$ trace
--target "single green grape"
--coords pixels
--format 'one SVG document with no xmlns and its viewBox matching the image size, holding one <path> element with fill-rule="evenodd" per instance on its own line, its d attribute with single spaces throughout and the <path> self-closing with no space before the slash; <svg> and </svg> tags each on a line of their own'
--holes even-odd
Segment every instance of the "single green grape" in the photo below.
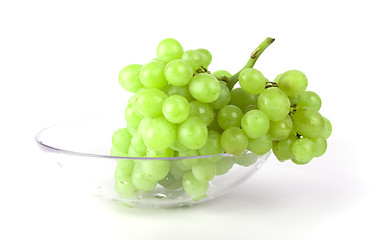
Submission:
<svg viewBox="0 0 372 240">
<path fill-rule="evenodd" d="M 310 139 L 312 140 L 314 144 L 315 152 L 314 157 L 319 157 L 323 155 L 326 151 L 327 147 L 327 141 L 322 137 L 317 137 L 319 138 Z"/>
<path fill-rule="evenodd" d="M 278 83 L 280 78 L 283 74 L 281 73 L 282 74 L 278 74 L 274 80 L 273 82 Z"/>
<path fill-rule="evenodd" d="M 259 110 L 251 110 L 244 114 L 241 120 L 241 125 L 243 130 L 248 137 L 249 138 L 260 138 L 264 136 L 269 130 L 270 126 L 270 122 L 269 119 L 265 113 Z"/>
<path fill-rule="evenodd" d="M 246 111 L 247 106 L 251 106 L 251 105 L 255 106 L 257 105 L 257 101 L 258 95 L 253 95 L 246 92 L 241 88 L 235 88 L 231 90 L 231 92 L 230 105 L 234 105 L 240 108 L 244 113 L 248 111 Z"/>
<path fill-rule="evenodd" d="M 168 96 L 175 95 L 179 95 L 185 97 L 189 102 L 195 99 L 191 96 L 188 85 L 184 86 L 176 86 L 170 85 L 170 87 L 166 90 L 166 94 L 167 92 Z"/>
<path fill-rule="evenodd" d="M 195 100 L 191 102 L 190 103 L 190 116 L 195 116 L 200 118 L 206 126 L 210 125 L 214 118 L 214 112 L 212 108 L 209 104 L 200 102 L 196 100 Z"/>
<path fill-rule="evenodd" d="M 144 176 L 148 179 L 152 181 L 156 182 L 164 178 L 168 175 L 170 168 L 170 161 L 164 160 L 146 160 L 141 162 L 141 171 Z"/>
<path fill-rule="evenodd" d="M 221 138 L 221 144 L 226 153 L 233 154 L 240 154 L 244 152 L 248 145 L 248 138 L 241 128 L 235 127 L 232 127 L 228 128 L 222 133 Z"/>
<path fill-rule="evenodd" d="M 165 118 L 172 123 L 177 124 L 184 122 L 189 116 L 190 114 L 190 107 L 189 103 L 185 97 L 178 95 L 173 95 L 171 96 L 170 96 L 166 99 L 165 100 L 162 106 L 162 111 Z"/>
<path fill-rule="evenodd" d="M 280 89 L 276 87 L 266 88 L 258 97 L 257 102 L 258 109 L 264 112 L 268 117 L 271 121 L 278 121 L 282 120 L 288 115 L 290 108 L 290 101 L 284 92 Z"/>
<path fill-rule="evenodd" d="M 166 62 L 170 62 L 172 60 L 176 59 L 180 59 L 184 53 L 182 45 L 175 39 L 171 38 L 168 38 L 163 40 L 158 44 L 157 49 L 157 58 L 162 61 Z"/>
<path fill-rule="evenodd" d="M 165 72 L 164 72 L 166 80 L 171 84 L 175 86 L 184 86 L 190 83 L 190 82 L 193 77 L 193 70 L 191 66 L 186 62 L 180 59 L 175 59 L 168 63 L 165 68 Z"/>
<path fill-rule="evenodd" d="M 270 124 L 269 134 L 271 135 L 274 141 L 279 141 L 288 138 L 289 136 L 293 131 L 293 126 L 292 119 L 288 116 L 286 116 L 283 120 L 279 121 L 271 121 Z"/>
<path fill-rule="evenodd" d="M 129 159 L 118 159 L 117 164 L 115 171 L 115 180 L 118 181 L 124 181 L 131 180 L 131 178 L 134 166 L 134 161 Z"/>
<path fill-rule="evenodd" d="M 216 163 L 208 161 L 204 160 L 206 159 L 201 159 L 197 164 L 192 166 L 192 172 L 195 178 L 199 181 L 203 183 L 208 182 L 213 179 L 216 174 Z"/>
<path fill-rule="evenodd" d="M 284 91 L 285 94 L 290 97 L 294 97 L 294 96 L 302 94 L 306 89 L 308 84 L 308 80 L 304 73 L 300 71 L 296 70 L 289 70 L 282 74 L 282 75 L 279 79 L 278 84 L 279 88 Z"/>
<path fill-rule="evenodd" d="M 132 137 L 131 135 L 126 128 L 122 128 L 115 131 L 112 137 L 112 145 L 119 151 L 123 153 L 128 153 L 128 149 L 130 145 Z"/>
<path fill-rule="evenodd" d="M 310 91 L 306 91 L 299 95 L 299 100 L 298 100 L 296 108 L 298 109 L 306 107 L 308 108 L 312 108 L 317 111 L 319 111 L 321 107 L 321 98 L 314 92 Z"/>
<path fill-rule="evenodd" d="M 182 180 L 182 185 L 185 192 L 191 197 L 193 197 L 193 200 L 199 200 L 202 198 L 206 197 L 206 194 L 209 187 L 209 183 L 208 182 L 204 182 L 204 183 L 199 181 L 194 177 L 192 172 L 190 171 L 186 173 L 185 174 Z"/>
<path fill-rule="evenodd" d="M 210 52 L 206 49 L 201 48 L 196 50 L 197 51 L 200 53 L 201 53 L 202 57 L 202 66 L 205 68 L 207 68 L 210 64 L 212 60 L 212 56 Z"/>
<path fill-rule="evenodd" d="M 249 150 L 255 154 L 259 155 L 263 155 L 270 151 L 272 147 L 272 138 L 269 133 L 259 138 L 251 139 L 248 140 L 248 150 Z"/>
<path fill-rule="evenodd" d="M 239 83 L 242 89 L 248 93 L 251 94 L 258 94 L 265 90 L 266 83 L 266 79 L 262 73 L 256 69 L 252 68 L 246 68 L 240 73 L 239 78 Z"/>
<path fill-rule="evenodd" d="M 110 153 L 111 156 L 122 157 L 127 157 L 128 155 L 128 153 L 125 153 L 120 151 L 114 146 L 112 146 Z"/>
<path fill-rule="evenodd" d="M 229 72 L 225 70 L 218 70 L 214 72 L 213 73 L 213 74 L 216 78 L 225 77 L 229 78 L 232 77 L 232 74 Z"/>
<path fill-rule="evenodd" d="M 147 149 L 146 153 L 146 157 L 151 158 L 161 158 L 170 157 L 174 157 L 174 150 L 171 148 L 167 148 L 165 151 L 161 152 L 156 152 L 150 149 Z"/>
<path fill-rule="evenodd" d="M 259 156 L 253 153 L 249 152 L 245 152 L 242 154 L 234 156 L 234 160 L 236 164 L 246 167 L 253 165 L 257 160 Z"/>
<path fill-rule="evenodd" d="M 144 156 L 146 154 L 147 148 L 140 134 L 138 132 L 132 136 L 131 143 L 130 147 L 131 146 L 135 152 L 139 153 L 139 154 Z"/>
<path fill-rule="evenodd" d="M 241 109 L 236 106 L 232 105 L 227 105 L 219 110 L 218 112 L 217 119 L 218 123 L 222 129 L 226 129 L 230 127 L 240 127 L 243 114 L 241 110 Z"/>
<path fill-rule="evenodd" d="M 291 151 L 291 146 L 294 141 L 298 139 L 297 138 L 295 135 L 290 135 L 289 137 L 283 140 L 278 141 L 274 141 L 273 144 L 272 148 L 273 152 L 278 160 L 282 162 L 290 159 L 294 156 L 293 155 Z"/>
<path fill-rule="evenodd" d="M 145 156 L 145 154 L 144 153 L 140 153 L 136 151 L 132 145 L 130 145 L 128 149 L 128 156 L 131 157 L 141 158 Z"/>
<path fill-rule="evenodd" d="M 159 88 L 157 89 L 164 88 L 168 84 L 166 79 L 165 76 L 164 71 L 166 64 L 162 61 L 158 60 L 154 60 L 144 65 L 140 72 L 140 80 L 143 85 L 148 88 Z"/>
<path fill-rule="evenodd" d="M 324 125 L 321 135 L 324 139 L 328 139 L 330 136 L 332 132 L 332 126 L 330 121 L 325 117 L 323 117 L 324 123 Z"/>
<path fill-rule="evenodd" d="M 301 96 L 297 95 L 293 97 L 288 97 L 290 101 L 291 106 L 296 105 L 297 105 L 300 99 L 300 97 Z"/>
<path fill-rule="evenodd" d="M 188 63 L 192 68 L 194 72 L 198 69 L 200 69 L 203 61 L 202 54 L 199 52 L 195 50 L 186 50 L 182 56 L 182 60 Z"/>
<path fill-rule="evenodd" d="M 137 196 L 138 192 L 138 190 L 133 183 L 134 182 L 130 179 L 129 179 L 125 181 L 115 181 L 115 188 L 116 192 L 125 197 L 133 197 Z"/>
<path fill-rule="evenodd" d="M 154 117 L 161 116 L 162 114 L 162 106 L 164 101 L 167 97 L 167 95 L 162 91 L 158 89 L 144 89 L 141 91 L 137 92 L 133 105 L 134 110 L 139 112 L 141 116 L 148 117 Z"/>
<path fill-rule="evenodd" d="M 185 151 L 186 152 L 190 150 L 192 150 L 183 145 L 179 142 L 178 138 L 176 138 L 176 139 L 172 145 L 171 146 L 172 149 L 179 152 L 181 151 Z"/>
<path fill-rule="evenodd" d="M 169 148 L 174 142 L 176 138 L 176 127 L 175 125 L 171 123 L 163 117 L 157 117 L 150 120 L 146 129 L 142 136 L 145 143 L 148 148 L 156 152 L 162 152 Z"/>
<path fill-rule="evenodd" d="M 221 89 L 220 93 L 218 97 L 215 101 L 211 102 L 210 105 L 213 109 L 220 109 L 225 106 L 230 102 L 231 94 L 231 93 L 228 87 L 227 87 L 225 82 L 219 81 L 220 83 Z"/>
<path fill-rule="evenodd" d="M 140 80 L 140 72 L 143 66 L 139 64 L 132 64 L 125 67 L 120 71 L 119 76 L 119 82 L 120 84 L 126 91 L 134 93 L 136 92 L 143 87 L 143 85 Z"/>
<path fill-rule="evenodd" d="M 197 100 L 201 102 L 208 103 L 212 102 L 216 100 L 220 94 L 221 90 L 221 87 L 219 81 L 212 75 L 205 73 L 199 73 L 194 76 L 191 81 L 189 86 L 189 90 L 192 96 Z"/>
<path fill-rule="evenodd" d="M 298 165 L 304 165 L 308 163 L 306 162 L 301 162 L 294 158 L 290 159 L 292 160 L 292 162 Z"/>
<path fill-rule="evenodd" d="M 145 132 L 148 125 L 148 124 L 152 118 L 144 118 L 140 121 L 137 131 L 138 129 L 138 132 L 142 137 Z"/>
<path fill-rule="evenodd" d="M 301 108 L 296 111 L 292 116 L 292 118 L 293 126 L 296 132 L 301 135 L 310 138 L 315 138 L 321 136 L 323 131 L 324 125 L 324 120 L 321 114 L 315 110 L 311 108 Z M 299 161 L 301 161 L 301 159 L 295 158 Z"/>
<path fill-rule="evenodd" d="M 233 160 L 231 157 L 223 157 L 225 158 L 221 158 L 216 164 L 216 175 L 223 175 L 227 173 L 233 166 L 235 162 Z"/>
<path fill-rule="evenodd" d="M 133 108 L 132 104 L 128 104 L 126 108 L 125 107 L 125 112 L 124 114 L 127 125 L 127 127 L 136 128 L 138 128 L 138 126 L 142 118 L 141 116 L 137 115 L 133 109 Z"/>
<path fill-rule="evenodd" d="M 291 151 L 293 155 L 294 158 L 299 162 L 303 163 L 307 163 L 311 161 L 315 154 L 315 149 L 313 141 L 307 138 L 301 138 L 294 141 L 291 146 Z"/>
<path fill-rule="evenodd" d="M 207 161 L 216 162 L 220 160 L 222 156 L 220 155 L 215 155 L 218 154 L 222 154 L 224 151 L 221 144 L 221 134 L 218 132 L 213 130 L 209 130 L 208 133 L 208 137 L 206 142 L 203 147 L 201 147 L 198 151 L 200 155 L 214 155 L 216 156 L 212 156 L 208 159 L 204 159 L 204 161 Z"/>
<path fill-rule="evenodd" d="M 159 184 L 165 188 L 165 189 L 173 191 L 180 189 L 182 186 L 182 182 L 181 178 L 175 178 L 172 174 L 168 174 L 165 178 L 159 181 Z"/>
<path fill-rule="evenodd" d="M 147 162 L 149 160 L 146 160 L 142 161 L 137 161 L 134 166 L 132 176 L 132 181 L 134 186 L 138 189 L 142 191 L 151 191 L 156 187 L 157 183 L 157 181 L 154 181 L 146 177 L 146 176 L 141 170 L 141 165 L 143 162 Z"/>
<path fill-rule="evenodd" d="M 208 136 L 208 132 L 207 128 L 201 119 L 195 116 L 190 116 L 185 122 L 179 125 L 178 130 L 178 139 L 180 143 L 190 149 L 198 149 L 202 147 L 206 143 Z"/>
</svg>

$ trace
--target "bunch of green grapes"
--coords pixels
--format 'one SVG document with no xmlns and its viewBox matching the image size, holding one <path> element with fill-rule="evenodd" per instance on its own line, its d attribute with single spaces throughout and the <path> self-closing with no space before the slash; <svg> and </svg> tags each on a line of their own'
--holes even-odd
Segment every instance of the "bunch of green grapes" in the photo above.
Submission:
<svg viewBox="0 0 372 240">
<path fill-rule="evenodd" d="M 269 82 L 261 72 L 251 66 L 245 68 L 233 76 L 227 71 L 221 70 L 211 73 L 208 69 L 212 59 L 211 53 L 205 49 L 190 50 L 184 51 L 182 46 L 176 39 L 168 38 L 159 43 L 156 53 L 157 57 L 145 65 L 133 64 L 124 67 L 119 74 L 119 82 L 125 90 L 134 94 L 129 100 L 125 109 L 126 128 L 119 129 L 113 133 L 111 155 L 115 156 L 156 158 L 179 157 L 189 157 L 182 160 L 173 161 L 161 160 L 136 160 L 122 159 L 118 160 L 115 176 L 117 192 L 126 196 L 136 196 L 139 191 L 151 191 L 159 184 L 169 190 L 183 189 L 187 194 L 197 200 L 205 196 L 211 180 L 216 176 L 227 173 L 235 163 L 245 166 L 254 163 L 255 156 L 268 153 L 271 149 L 280 161 L 290 159 L 297 164 L 306 164 L 314 157 L 319 157 L 326 151 L 328 138 L 331 132 L 331 123 L 318 112 L 321 105 L 320 97 L 316 93 L 306 90 L 308 82 L 306 77 L 301 71 L 291 70 L 279 75 L 273 82 Z M 238 155 L 248 151 L 253 155 L 245 161 L 236 156 L 236 161 L 222 157 L 222 153 Z M 209 158 L 196 158 L 204 155 L 216 155 Z M 241 87 L 232 88 L 238 80 Z"/>
</svg>

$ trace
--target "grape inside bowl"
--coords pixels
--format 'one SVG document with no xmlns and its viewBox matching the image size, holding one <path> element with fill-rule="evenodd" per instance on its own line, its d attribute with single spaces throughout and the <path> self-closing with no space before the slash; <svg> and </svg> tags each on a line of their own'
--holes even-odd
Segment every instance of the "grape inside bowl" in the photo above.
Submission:
<svg viewBox="0 0 372 240">
<path fill-rule="evenodd" d="M 125 125 L 123 118 L 107 117 L 93 119 L 72 121 L 54 125 L 44 129 L 36 134 L 35 139 L 47 160 L 55 161 L 63 172 L 67 182 L 74 186 L 78 187 L 91 194 L 131 207 L 176 207 L 201 203 L 221 196 L 253 175 L 266 161 L 270 153 L 259 156 L 248 151 L 236 156 L 225 153 L 213 155 L 161 158 L 148 158 L 122 157 L 112 156 L 110 152 L 112 135 L 115 130 Z M 160 165 L 159 170 L 164 177 L 151 182 L 147 181 L 151 174 L 143 176 L 147 169 L 153 169 Z M 203 164 L 208 168 L 192 168 L 191 164 L 197 162 Z M 194 176 L 198 176 L 197 180 Z"/>
</svg>

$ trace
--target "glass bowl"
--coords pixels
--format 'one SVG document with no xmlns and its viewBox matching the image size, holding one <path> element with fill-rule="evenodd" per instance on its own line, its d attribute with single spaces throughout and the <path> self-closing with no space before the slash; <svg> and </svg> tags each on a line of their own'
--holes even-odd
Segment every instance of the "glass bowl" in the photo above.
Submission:
<svg viewBox="0 0 372 240">
<path fill-rule="evenodd" d="M 54 160 L 64 172 L 66 177 L 65 181 L 71 183 L 72 186 L 77 186 L 94 195 L 131 207 L 175 207 L 195 204 L 211 200 L 224 194 L 253 175 L 266 161 L 270 153 L 259 156 L 247 151 L 240 155 L 221 154 L 189 157 L 155 158 L 142 158 L 110 156 L 112 134 L 116 130 L 125 126 L 125 121 L 121 118 L 97 118 L 93 119 L 73 121 L 54 125 L 42 130 L 36 134 L 35 138 L 45 157 L 49 160 Z M 125 172 L 128 168 L 145 165 L 149 161 L 164 161 L 169 162 L 170 168 L 168 175 L 155 186 L 149 187 L 145 183 L 139 191 L 132 183 L 130 177 L 135 178 L 134 173 L 128 178 L 121 178 L 119 168 Z M 192 169 L 184 163 L 189 161 L 216 162 L 216 174 L 211 181 L 196 186 L 192 185 L 193 180 Z M 189 179 L 182 179 L 185 173 L 189 173 Z"/>
</svg>

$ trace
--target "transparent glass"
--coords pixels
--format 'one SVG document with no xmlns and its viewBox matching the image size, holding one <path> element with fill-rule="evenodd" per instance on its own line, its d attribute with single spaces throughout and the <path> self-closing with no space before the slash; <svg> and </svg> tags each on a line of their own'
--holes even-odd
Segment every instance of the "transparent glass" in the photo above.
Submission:
<svg viewBox="0 0 372 240">
<path fill-rule="evenodd" d="M 195 204 L 211 200 L 224 194 L 253 175 L 266 161 L 270 153 L 259 156 L 247 151 L 237 157 L 226 153 L 215 155 L 188 157 L 156 158 L 110 157 L 111 141 L 112 135 L 114 131 L 125 126 L 125 121 L 120 118 L 99 118 L 86 120 L 73 121 L 54 125 L 44 129 L 37 133 L 35 138 L 47 159 L 54 160 L 66 174 L 66 182 L 92 194 L 130 207 L 175 207 Z M 161 159 L 170 163 L 170 174 L 153 188 L 142 191 L 133 186 L 130 177 L 122 179 L 118 174 L 117 169 L 149 161 L 160 161 Z M 216 162 L 218 175 L 214 176 L 212 180 L 203 184 L 208 188 L 205 194 L 187 193 L 183 190 L 183 174 L 192 171 L 191 167 L 186 167 L 182 162 L 189 161 L 196 158 L 198 162 Z M 184 167 L 179 168 L 180 164 Z"/>
</svg>

